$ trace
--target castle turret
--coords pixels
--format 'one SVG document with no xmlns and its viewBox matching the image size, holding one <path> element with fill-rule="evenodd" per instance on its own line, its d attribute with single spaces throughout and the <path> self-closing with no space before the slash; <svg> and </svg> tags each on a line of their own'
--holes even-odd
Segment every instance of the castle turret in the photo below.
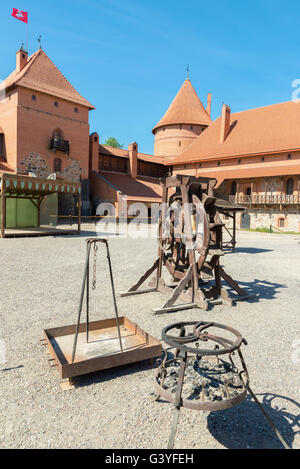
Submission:
<svg viewBox="0 0 300 469">
<path fill-rule="evenodd" d="M 208 127 L 213 123 L 209 115 L 210 109 L 211 96 L 209 93 L 209 104 L 207 110 L 204 107 L 189 79 L 187 78 L 165 114 L 152 131 L 155 136 L 154 151 L 154 156 L 175 157 L 179 155 Z"/>
</svg>

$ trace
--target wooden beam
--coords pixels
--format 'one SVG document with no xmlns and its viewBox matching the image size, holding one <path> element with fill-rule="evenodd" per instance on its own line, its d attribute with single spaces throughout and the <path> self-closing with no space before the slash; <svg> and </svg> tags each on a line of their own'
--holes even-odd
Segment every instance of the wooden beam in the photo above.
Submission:
<svg viewBox="0 0 300 469">
<path fill-rule="evenodd" d="M 233 212 L 233 229 L 232 246 L 232 251 L 235 252 L 236 240 L 236 212 Z"/>
<path fill-rule="evenodd" d="M 30 198 L 28 198 L 26 199 L 31 201 L 31 202 L 34 206 L 34 207 L 38 209 L 38 205 L 39 204 L 35 203 L 34 199 Z M 20 197 L 15 197 L 18 198 Z"/>
<path fill-rule="evenodd" d="M 5 177 L 3 173 L 2 178 L 2 183 L 1 202 L 2 209 L 1 212 L 1 238 L 4 238 L 5 236 L 6 218 L 6 204 L 5 185 Z"/>
</svg>

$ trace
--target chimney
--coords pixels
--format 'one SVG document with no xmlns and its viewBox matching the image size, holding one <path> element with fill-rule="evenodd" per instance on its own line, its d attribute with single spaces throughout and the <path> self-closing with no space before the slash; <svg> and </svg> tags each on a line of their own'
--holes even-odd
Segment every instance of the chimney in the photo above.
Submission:
<svg viewBox="0 0 300 469">
<path fill-rule="evenodd" d="M 212 94 L 210 93 L 208 93 L 207 100 L 207 106 L 206 110 L 209 116 L 211 117 L 211 108 Z"/>
<path fill-rule="evenodd" d="M 138 146 L 136 142 L 131 143 L 133 144 L 128 145 L 129 159 L 129 164 L 128 173 L 131 178 L 136 179 L 137 177 L 137 164 L 138 166 L 137 160 Z"/>
<path fill-rule="evenodd" d="M 89 178 L 91 178 L 91 173 L 94 172 L 98 172 L 99 170 L 99 136 L 97 132 L 93 132 L 95 133 L 90 134 L 89 139 Z"/>
<path fill-rule="evenodd" d="M 222 110 L 221 123 L 220 142 L 220 143 L 224 143 L 228 135 L 230 128 L 230 116 L 231 112 L 230 107 L 224 104 L 223 105 Z"/>
<path fill-rule="evenodd" d="M 26 66 L 28 59 L 28 52 L 24 50 L 22 46 L 21 47 L 17 52 L 16 55 L 16 72 L 18 73 Z"/>
</svg>

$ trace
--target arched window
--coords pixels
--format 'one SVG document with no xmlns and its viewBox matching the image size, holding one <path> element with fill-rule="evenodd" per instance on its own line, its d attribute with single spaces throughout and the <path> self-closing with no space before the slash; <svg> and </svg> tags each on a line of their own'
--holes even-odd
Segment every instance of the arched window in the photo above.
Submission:
<svg viewBox="0 0 300 469">
<path fill-rule="evenodd" d="M 293 178 L 289 178 L 286 183 L 286 195 L 293 195 L 294 189 L 294 182 Z"/>
<path fill-rule="evenodd" d="M 237 186 L 236 181 L 233 181 L 231 185 L 231 194 L 229 195 L 236 195 L 237 190 Z"/>
<path fill-rule="evenodd" d="M 54 158 L 54 172 L 61 172 L 61 159 L 59 158 Z"/>
<path fill-rule="evenodd" d="M 53 138 L 56 138 L 60 140 L 63 139 L 63 133 L 61 129 L 60 128 L 56 128 L 53 132 Z"/>
</svg>

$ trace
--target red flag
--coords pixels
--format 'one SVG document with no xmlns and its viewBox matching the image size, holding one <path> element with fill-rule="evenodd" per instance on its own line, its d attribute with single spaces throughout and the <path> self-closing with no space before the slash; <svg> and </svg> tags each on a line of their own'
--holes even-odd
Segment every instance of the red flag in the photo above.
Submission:
<svg viewBox="0 0 300 469">
<path fill-rule="evenodd" d="M 12 16 L 21 21 L 27 24 L 28 24 L 28 12 L 26 12 L 13 8 Z"/>
</svg>

